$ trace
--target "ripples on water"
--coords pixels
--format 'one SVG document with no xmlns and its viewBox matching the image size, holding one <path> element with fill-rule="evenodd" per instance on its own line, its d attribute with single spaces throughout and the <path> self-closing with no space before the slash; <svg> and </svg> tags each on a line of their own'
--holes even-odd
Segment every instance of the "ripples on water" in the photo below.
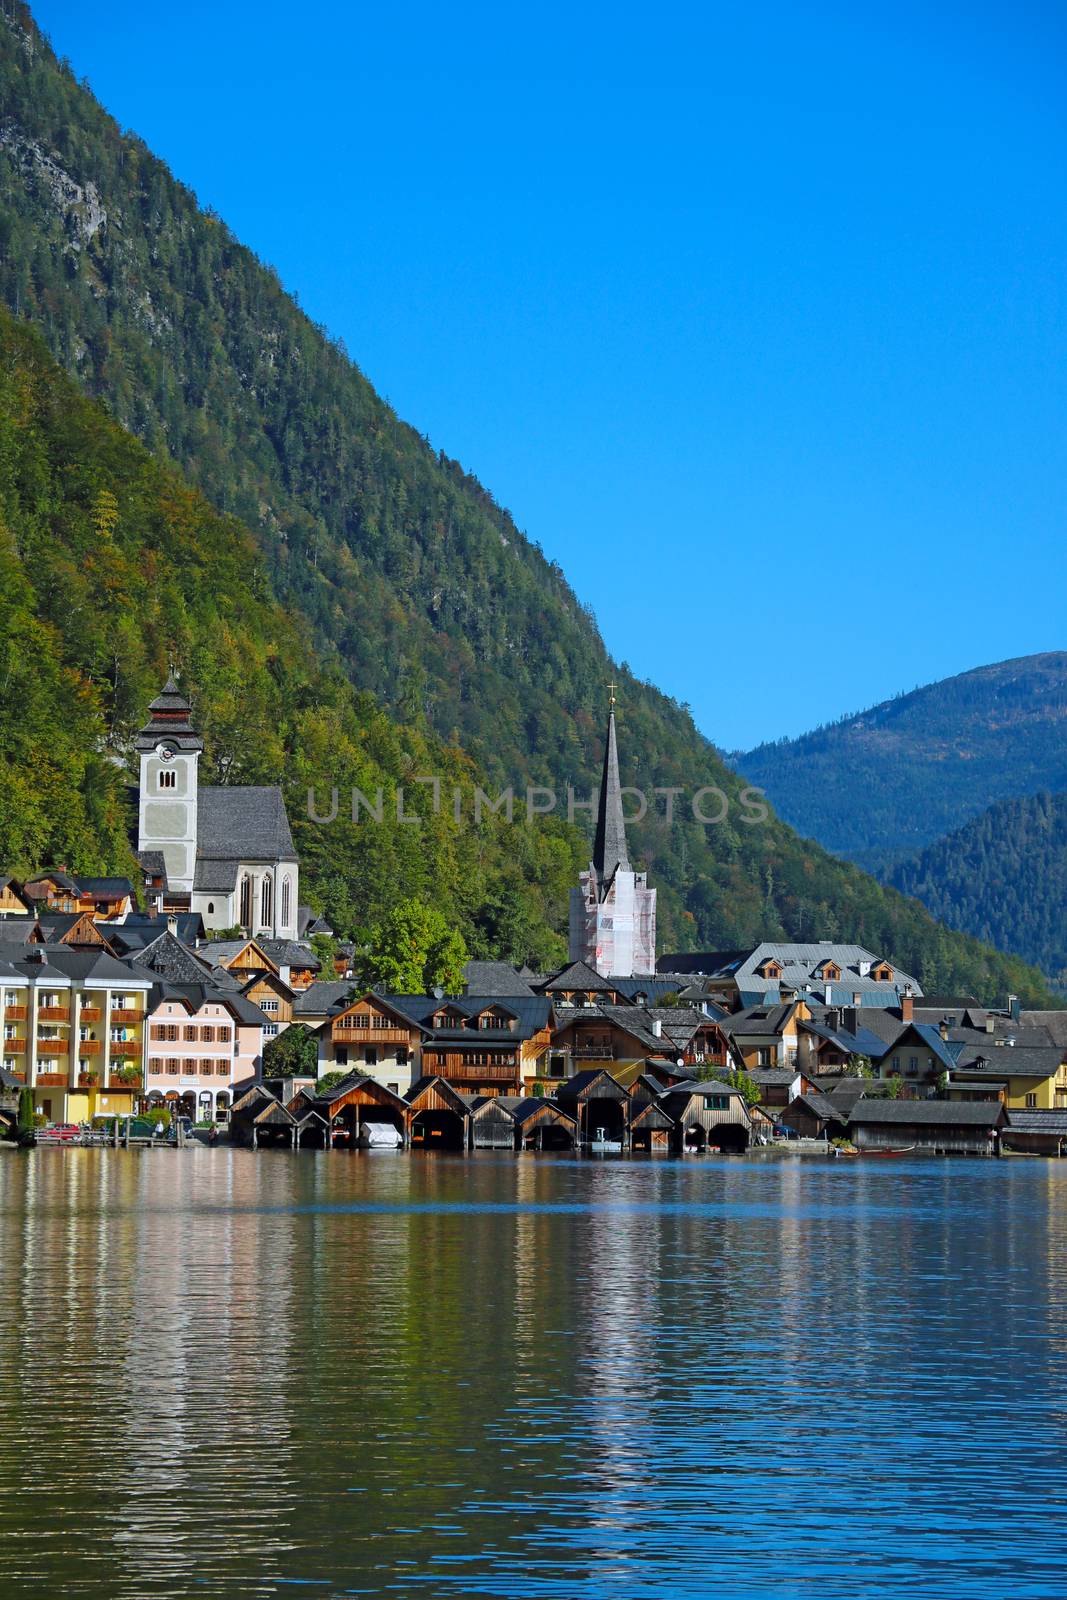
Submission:
<svg viewBox="0 0 1067 1600">
<path fill-rule="evenodd" d="M 1067 1550 L 1067 1164 L 1036 1162 L 629 1161 L 197 1150 L 186 1152 L 49 1151 L 0 1157 L 0 1596 L 67 1595 L 133 1600 L 148 1596 L 398 1595 L 584 1600 L 603 1597 L 820 1596 L 1064 1597 Z"/>
</svg>

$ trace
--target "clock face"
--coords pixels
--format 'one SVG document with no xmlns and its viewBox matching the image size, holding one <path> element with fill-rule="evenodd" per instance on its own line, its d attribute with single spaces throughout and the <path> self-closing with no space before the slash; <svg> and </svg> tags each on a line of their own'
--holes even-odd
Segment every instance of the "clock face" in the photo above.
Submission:
<svg viewBox="0 0 1067 1600">
<path fill-rule="evenodd" d="M 176 752 L 173 748 L 167 745 L 163 745 L 159 747 L 158 754 L 162 760 L 167 761 L 172 760 Z"/>
</svg>

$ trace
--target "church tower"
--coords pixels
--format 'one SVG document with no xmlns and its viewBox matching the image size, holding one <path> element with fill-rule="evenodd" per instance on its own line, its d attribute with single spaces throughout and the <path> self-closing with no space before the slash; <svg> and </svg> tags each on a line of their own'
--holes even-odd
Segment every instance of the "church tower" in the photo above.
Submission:
<svg viewBox="0 0 1067 1600">
<path fill-rule="evenodd" d="M 614 686 L 610 687 L 609 716 L 592 863 L 580 876 L 580 886 L 571 891 L 569 930 L 570 959 L 584 961 L 603 976 L 649 975 L 655 973 L 656 891 L 647 886 L 647 874 L 633 871 L 628 856 L 618 759 Z"/>
<path fill-rule="evenodd" d="M 191 708 L 171 673 L 161 694 L 149 705 L 149 720 L 136 737 L 134 746 L 140 755 L 140 777 L 138 830 L 138 852 L 162 852 L 168 881 L 171 892 L 192 894 L 197 854 L 198 764 L 204 743 L 189 723 Z"/>
</svg>

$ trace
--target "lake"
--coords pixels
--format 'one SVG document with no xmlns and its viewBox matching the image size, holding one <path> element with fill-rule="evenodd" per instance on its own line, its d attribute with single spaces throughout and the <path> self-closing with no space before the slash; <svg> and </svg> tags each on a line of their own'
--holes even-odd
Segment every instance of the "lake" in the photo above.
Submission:
<svg viewBox="0 0 1067 1600">
<path fill-rule="evenodd" d="M 90 1597 L 360 1595 L 574 1599 L 686 1596 L 1062 1597 L 1067 1590 L 1067 1163 L 1026 1160 L 625 1159 L 260 1151 L 197 1148 L 187 1151 L 50 1150 L 0 1156 L 0 1594 Z"/>
</svg>

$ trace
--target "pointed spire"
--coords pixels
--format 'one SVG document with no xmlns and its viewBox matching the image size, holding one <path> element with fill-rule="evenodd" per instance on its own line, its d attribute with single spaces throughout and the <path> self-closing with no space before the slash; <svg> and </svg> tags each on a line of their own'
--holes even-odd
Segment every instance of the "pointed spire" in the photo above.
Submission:
<svg viewBox="0 0 1067 1600">
<path fill-rule="evenodd" d="M 616 684 L 609 687 L 609 716 L 603 773 L 600 791 L 593 859 L 593 864 L 602 884 L 610 879 L 618 868 L 629 871 L 629 865 L 619 771 L 614 704 Z"/>
</svg>

